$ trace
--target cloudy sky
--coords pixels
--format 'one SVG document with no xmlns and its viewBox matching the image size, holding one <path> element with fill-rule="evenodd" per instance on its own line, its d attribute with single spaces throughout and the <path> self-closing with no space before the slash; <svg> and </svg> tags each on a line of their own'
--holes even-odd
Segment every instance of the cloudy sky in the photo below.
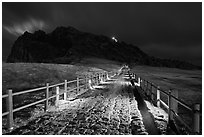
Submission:
<svg viewBox="0 0 204 137">
<path fill-rule="evenodd" d="M 141 48 L 144 52 L 157 57 L 178 59 L 187 61 L 201 66 L 202 54 L 202 3 L 137 3 L 139 2 L 129 3 L 86 3 L 32 3 L 4 3 L 2 5 L 2 36 L 3 34 L 2 43 L 2 53 L 3 61 L 5 61 L 10 52 L 12 45 L 16 39 L 26 31 L 33 32 L 40 29 L 48 33 L 54 30 L 58 26 L 72 26 L 82 31 L 110 36 L 114 36 L 118 39 L 127 43 L 135 45 Z"/>
</svg>

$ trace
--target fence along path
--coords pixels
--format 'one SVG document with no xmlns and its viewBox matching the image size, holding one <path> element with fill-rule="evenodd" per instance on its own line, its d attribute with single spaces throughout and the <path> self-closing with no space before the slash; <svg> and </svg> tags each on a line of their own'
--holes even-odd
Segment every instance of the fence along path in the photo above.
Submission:
<svg viewBox="0 0 204 137">
<path fill-rule="evenodd" d="M 65 80 L 64 82 L 53 85 L 49 85 L 49 83 L 47 83 L 45 87 L 42 87 L 13 93 L 12 89 L 7 90 L 7 94 L 3 95 L 2 94 L 2 99 L 6 98 L 7 111 L 3 113 L 2 112 L 2 117 L 7 115 L 7 126 L 9 130 L 13 130 L 13 113 L 29 107 L 43 102 L 45 103 L 44 111 L 47 111 L 49 106 L 49 100 L 53 98 L 56 98 L 56 104 L 57 104 L 59 100 L 59 96 L 63 94 L 65 100 L 68 92 L 75 90 L 79 91 L 81 87 L 85 87 L 85 89 L 90 88 L 94 85 L 98 85 L 101 81 L 105 81 L 110 75 L 114 75 L 116 73 L 112 72 L 105 72 L 103 73 L 97 73 L 93 75 L 85 76 L 82 78 L 77 77 L 75 80 L 69 81 Z M 177 91 L 169 90 L 169 92 L 163 90 L 158 86 L 140 77 L 133 73 L 130 73 L 131 77 L 137 81 L 136 85 L 140 87 L 150 98 L 153 102 L 156 102 L 156 107 L 161 107 L 161 105 L 168 110 L 169 119 L 168 121 L 169 123 L 176 118 L 177 119 L 193 134 L 200 134 L 201 127 L 200 122 L 201 119 L 200 104 L 195 104 L 193 108 L 192 108 L 186 104 L 182 101 L 178 99 L 178 93 Z M 37 91 L 41 91 L 39 90 L 44 90 L 45 94 L 45 98 L 29 104 L 13 109 L 13 96 L 20 95 Z M 178 103 L 193 113 L 193 118 L 192 116 L 193 122 L 193 129 L 189 127 L 183 119 L 179 116 L 178 111 Z M 161 95 L 162 93 L 168 97 L 168 105 L 162 100 Z M 56 88 L 56 94 L 51 96 L 49 96 L 50 88 Z M 68 90 L 68 86 L 67 85 L 71 83 L 76 83 L 76 87 L 73 88 Z M 64 86 L 64 90 L 63 92 L 59 92 L 59 86 Z M 156 93 L 155 95 L 152 91 L 154 87 L 156 89 Z M 80 82 L 82 83 L 83 80 L 84 84 L 80 86 Z M 156 95 L 156 100 L 154 99 L 155 97 Z"/>
<path fill-rule="evenodd" d="M 14 93 L 12 89 L 7 90 L 7 94 L 3 95 L 2 94 L 2 99 L 5 98 L 6 98 L 6 105 L 7 111 L 2 113 L 2 117 L 7 116 L 7 127 L 10 131 L 13 130 L 14 121 L 13 118 L 13 113 L 37 104 L 44 102 L 44 111 L 47 111 L 49 108 L 49 100 L 55 98 L 56 98 L 56 102 L 55 100 L 56 105 L 58 104 L 60 95 L 63 95 L 64 101 L 65 99 L 66 101 L 68 92 L 75 90 L 77 90 L 78 93 L 81 87 L 82 88 L 84 87 L 86 90 L 94 85 L 98 85 L 101 81 L 106 81 L 109 76 L 114 74 L 114 72 L 101 72 L 103 73 L 98 73 L 91 75 L 87 75 L 82 78 L 77 77 L 75 80 L 69 81 L 65 80 L 64 82 L 53 85 L 49 85 L 49 83 L 47 83 L 45 87 L 43 87 L 27 90 Z M 36 92 L 36 91 L 44 90 L 45 96 L 45 98 L 34 102 L 17 108 L 13 109 L 13 97 L 18 95 L 22 95 L 26 93 Z M 49 96 L 49 93 L 51 88 L 56 88 L 56 93 L 55 95 Z M 73 88 L 68 90 L 68 86 L 67 85 L 71 83 L 75 83 L 76 85 L 77 86 Z M 59 92 L 59 86 L 64 86 L 64 90 L 63 92 Z M 83 83 L 83 85 L 80 84 Z"/>
<path fill-rule="evenodd" d="M 130 73 L 126 75 L 129 76 L 133 78 L 137 82 L 136 85 L 140 87 L 154 104 L 158 107 L 161 107 L 161 104 L 168 112 L 168 125 L 174 121 L 176 119 L 180 121 L 190 132 L 192 134 L 201 134 L 201 109 L 200 111 L 201 105 L 199 104 L 194 104 L 194 106 L 192 107 L 188 106 L 186 103 L 179 99 L 178 98 L 178 91 L 176 90 L 169 90 L 168 92 L 162 89 L 151 82 L 150 82 L 139 76 L 133 73 Z M 189 125 L 179 116 L 178 111 L 178 104 L 182 105 L 183 107 L 193 113 L 192 122 L 193 120 L 192 126 L 193 124 L 193 128 L 189 127 Z M 163 99 L 162 101 L 161 95 L 162 94 L 168 97 L 168 102 L 167 105 Z M 157 89 L 156 90 L 156 93 L 153 93 L 153 88 Z"/>
</svg>

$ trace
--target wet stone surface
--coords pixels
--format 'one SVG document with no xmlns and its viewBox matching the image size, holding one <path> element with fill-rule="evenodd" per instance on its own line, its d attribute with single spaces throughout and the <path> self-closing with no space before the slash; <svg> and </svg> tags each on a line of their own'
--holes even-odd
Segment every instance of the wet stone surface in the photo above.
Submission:
<svg viewBox="0 0 204 137">
<path fill-rule="evenodd" d="M 124 81 L 120 76 L 117 81 L 111 82 L 107 82 L 105 85 L 101 84 L 105 90 L 101 89 L 88 90 L 88 91 L 76 99 L 72 101 L 68 101 L 58 107 L 47 112 L 41 116 L 29 122 L 26 126 L 16 129 L 8 134 L 12 134 L 29 135 L 29 134 L 36 135 L 47 135 L 51 134 L 52 135 L 56 134 L 65 135 L 132 135 L 144 135 L 148 134 L 146 130 L 142 121 L 142 117 L 138 109 L 137 103 L 135 99 L 131 89 Z"/>
</svg>

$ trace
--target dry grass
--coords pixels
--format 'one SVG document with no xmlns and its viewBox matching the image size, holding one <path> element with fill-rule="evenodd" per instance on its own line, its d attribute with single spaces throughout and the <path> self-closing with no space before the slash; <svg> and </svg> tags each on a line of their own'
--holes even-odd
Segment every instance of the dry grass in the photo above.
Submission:
<svg viewBox="0 0 204 137">
<path fill-rule="evenodd" d="M 14 92 L 22 90 L 34 88 L 42 86 L 45 86 L 46 83 L 54 84 L 59 83 L 64 81 L 65 79 L 70 80 L 74 79 L 79 75 L 89 74 L 93 72 L 106 71 L 110 71 L 115 70 L 120 67 L 119 66 L 111 64 L 109 63 L 111 62 L 104 61 L 105 63 L 104 65 L 100 66 L 98 64 L 98 61 L 94 61 L 96 62 L 94 65 L 93 60 L 95 59 L 92 59 L 92 63 L 86 61 L 86 63 L 85 64 L 81 63 L 81 64 L 70 65 L 54 64 L 34 63 L 3 63 L 2 66 L 2 93 L 5 94 L 6 90 L 9 89 L 13 89 Z"/>
<path fill-rule="evenodd" d="M 167 90 L 171 89 L 176 90 L 178 90 L 179 94 L 179 99 L 183 100 L 184 101 L 188 104 L 191 105 L 195 103 L 202 103 L 202 71 L 200 70 L 184 70 L 172 68 L 163 68 L 155 67 L 141 66 L 137 66 L 132 69 L 135 73 L 144 78 L 161 87 L 162 89 Z"/>
</svg>

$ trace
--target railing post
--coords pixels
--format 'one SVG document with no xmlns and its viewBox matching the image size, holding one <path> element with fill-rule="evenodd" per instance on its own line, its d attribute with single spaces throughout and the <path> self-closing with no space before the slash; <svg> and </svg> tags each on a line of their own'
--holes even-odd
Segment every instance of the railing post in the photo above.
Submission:
<svg viewBox="0 0 204 137">
<path fill-rule="evenodd" d="M 89 89 L 93 89 L 92 84 L 92 83 L 91 79 L 88 79 L 88 85 Z"/>
<path fill-rule="evenodd" d="M 88 86 L 87 75 L 85 75 L 85 88 L 86 90 Z"/>
<path fill-rule="evenodd" d="M 145 84 L 144 89 L 145 93 L 146 91 L 146 86 L 147 88 L 146 80 L 144 80 L 144 86 Z"/>
<path fill-rule="evenodd" d="M 99 79 L 98 81 L 99 77 L 98 79 L 99 76 L 97 72 L 96 77 L 96 83 L 98 86 L 99 83 Z"/>
<path fill-rule="evenodd" d="M 171 90 L 169 90 L 168 99 L 168 107 L 169 105 L 168 114 L 168 122 L 169 122 L 172 120 L 171 117 L 172 119 L 171 114 L 171 100 L 172 102 L 171 95 Z"/>
<path fill-rule="evenodd" d="M 67 98 L 67 80 L 65 80 L 64 85 L 64 92 L 65 90 L 64 96 L 64 100 L 68 99 Z"/>
<path fill-rule="evenodd" d="M 146 81 L 146 90 L 147 96 L 149 96 L 148 83 L 147 79 Z"/>
<path fill-rule="evenodd" d="M 98 82 L 100 85 L 101 79 L 101 73 L 99 71 L 98 76 Z"/>
<path fill-rule="evenodd" d="M 150 88 L 150 86 L 151 86 L 149 81 L 147 81 L 147 89 L 149 98 L 151 99 L 152 92 Z"/>
<path fill-rule="evenodd" d="M 141 89 L 143 89 L 144 83 L 143 84 L 143 79 L 141 77 Z"/>
<path fill-rule="evenodd" d="M 90 80 L 92 84 L 93 83 L 92 76 L 90 73 L 89 78 L 89 82 Z"/>
<path fill-rule="evenodd" d="M 150 98 L 152 101 L 152 85 L 153 84 L 149 83 L 149 86 Z"/>
<path fill-rule="evenodd" d="M 98 85 L 98 73 L 96 73 L 96 85 Z"/>
<path fill-rule="evenodd" d="M 101 73 L 99 72 L 98 76 L 99 74 L 99 84 L 101 81 Z"/>
<path fill-rule="evenodd" d="M 89 87 L 89 75 L 86 76 L 86 80 L 87 90 Z"/>
<path fill-rule="evenodd" d="M 77 76 L 77 94 L 79 91 L 79 78 Z"/>
<path fill-rule="evenodd" d="M 99 85 L 99 73 L 97 73 L 97 85 Z"/>
<path fill-rule="evenodd" d="M 98 75 L 94 74 L 94 85 L 97 85 L 97 76 Z"/>
<path fill-rule="evenodd" d="M 160 107 L 160 89 L 159 91 L 160 87 L 158 86 L 156 90 L 157 90 L 157 107 L 161 108 Z"/>
<path fill-rule="evenodd" d="M 147 95 L 148 95 L 147 88 L 147 80 L 145 80 L 145 89 L 144 89 Z"/>
<path fill-rule="evenodd" d="M 94 85 L 97 85 L 97 76 L 98 75 L 94 74 Z"/>
<path fill-rule="evenodd" d="M 138 85 L 140 88 L 140 77 L 138 77 Z"/>
<path fill-rule="evenodd" d="M 57 97 L 56 95 L 56 100 L 55 105 L 58 106 L 59 100 L 59 86 L 57 86 L 56 89 L 56 93 Z"/>
<path fill-rule="evenodd" d="M 171 98 L 172 102 L 171 100 L 171 109 L 176 113 L 178 113 L 178 104 L 177 100 L 176 100 L 173 98 Z M 172 90 L 172 91 L 171 95 L 175 97 L 176 98 L 178 98 L 178 90 Z M 173 115 L 175 114 L 171 113 L 171 119 L 173 119 Z"/>
<path fill-rule="evenodd" d="M 107 79 L 107 72 L 105 72 L 105 77 L 104 78 L 106 82 Z"/>
<path fill-rule="evenodd" d="M 154 94 L 153 89 L 153 85 L 154 84 L 150 83 L 151 87 L 150 86 L 151 95 L 151 99 L 153 103 L 154 101 Z"/>
<path fill-rule="evenodd" d="M 102 71 L 102 82 L 104 82 L 104 73 Z"/>
<path fill-rule="evenodd" d="M 143 79 L 143 91 L 145 91 L 145 79 Z"/>
<path fill-rule="evenodd" d="M 12 93 L 12 89 L 9 89 L 7 92 L 8 95 L 7 100 L 7 110 L 9 113 L 7 116 L 7 128 L 10 130 L 14 129 L 13 128 L 13 100 Z"/>
<path fill-rule="evenodd" d="M 103 82 L 103 73 L 100 73 L 100 82 Z"/>
<path fill-rule="evenodd" d="M 98 73 L 96 73 L 96 85 L 98 85 Z"/>
<path fill-rule="evenodd" d="M 200 116 L 200 104 L 195 104 L 193 110 L 194 110 L 193 119 L 193 131 L 195 134 L 199 134 L 200 132 L 200 119 L 201 121 Z"/>
<path fill-rule="evenodd" d="M 92 79 L 92 83 L 94 87 L 95 85 L 95 80 L 93 79 L 95 79 L 93 74 L 91 75 Z"/>
<path fill-rule="evenodd" d="M 48 102 L 49 104 L 49 98 L 48 100 L 49 96 L 49 83 L 46 84 L 46 89 L 45 96 L 46 98 L 44 110 L 46 112 L 48 109 L 48 104 L 49 106 Z"/>
<path fill-rule="evenodd" d="M 144 79 L 141 78 L 142 86 L 143 91 L 144 90 L 145 84 L 144 83 Z"/>
</svg>

